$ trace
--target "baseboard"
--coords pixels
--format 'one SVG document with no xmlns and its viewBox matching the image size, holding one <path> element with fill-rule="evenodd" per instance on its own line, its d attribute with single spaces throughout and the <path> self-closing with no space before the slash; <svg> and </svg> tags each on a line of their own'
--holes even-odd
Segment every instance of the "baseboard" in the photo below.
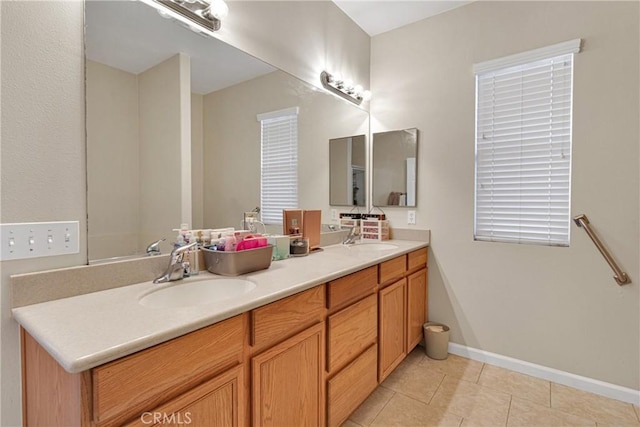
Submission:
<svg viewBox="0 0 640 427">
<path fill-rule="evenodd" d="M 449 353 L 507 369 L 567 386 L 606 397 L 638 405 L 640 405 L 640 391 L 593 379 L 581 376 L 536 364 L 454 343 L 449 343 Z"/>
</svg>

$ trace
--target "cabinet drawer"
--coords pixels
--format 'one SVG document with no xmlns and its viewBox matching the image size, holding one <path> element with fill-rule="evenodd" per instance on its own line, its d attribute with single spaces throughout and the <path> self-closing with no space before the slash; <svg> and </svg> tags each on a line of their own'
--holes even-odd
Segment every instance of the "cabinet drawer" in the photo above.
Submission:
<svg viewBox="0 0 640 427">
<path fill-rule="evenodd" d="M 244 397 L 243 366 L 238 366 L 206 382 L 183 394 L 166 404 L 152 410 L 144 412 L 126 427 L 172 426 L 185 425 L 189 424 L 200 427 L 236 427 L 243 426 L 245 411 L 242 406 Z"/>
<path fill-rule="evenodd" d="M 328 318 L 328 372 L 335 372 L 351 360 L 366 348 L 376 341 L 377 335 L 377 299 L 376 295 L 371 295 L 365 299 L 348 307 Z"/>
<path fill-rule="evenodd" d="M 325 285 L 321 285 L 259 308 L 252 311 L 251 325 L 251 345 L 255 347 L 253 350 L 257 351 L 269 345 L 274 344 L 293 335 L 322 320 L 325 310 Z"/>
<path fill-rule="evenodd" d="M 328 381 L 327 388 L 328 422 L 329 427 L 341 425 L 358 406 L 374 391 L 377 386 L 377 345 L 374 344 L 363 354 Z"/>
<path fill-rule="evenodd" d="M 244 325 L 243 316 L 240 315 L 148 349 L 106 364 L 92 370 L 93 390 L 93 419 L 98 424 L 118 424 L 138 415 L 143 411 L 153 407 L 190 389 L 195 385 L 212 376 L 242 362 L 243 357 Z"/>
<path fill-rule="evenodd" d="M 328 307 L 330 311 L 334 312 L 370 294 L 374 293 L 378 282 L 378 266 L 373 266 L 328 283 Z"/>
<path fill-rule="evenodd" d="M 384 262 L 380 264 L 380 276 L 379 281 L 380 285 L 388 285 L 390 282 L 403 277 L 406 271 L 406 259 L 406 255 L 404 255 Z"/>
<path fill-rule="evenodd" d="M 427 248 L 423 248 L 415 251 L 408 254 L 407 259 L 407 271 L 411 271 L 427 266 Z"/>
</svg>

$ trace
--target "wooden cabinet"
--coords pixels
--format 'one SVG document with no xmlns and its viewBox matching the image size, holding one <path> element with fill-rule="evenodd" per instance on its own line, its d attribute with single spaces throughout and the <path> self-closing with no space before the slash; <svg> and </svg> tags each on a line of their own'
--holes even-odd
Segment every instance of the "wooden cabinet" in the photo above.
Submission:
<svg viewBox="0 0 640 427">
<path fill-rule="evenodd" d="M 245 315 L 239 315 L 175 339 L 105 364 L 81 374 L 70 374 L 63 370 L 27 333 L 23 331 L 25 425 L 48 425 L 117 426 L 138 421 L 144 414 L 175 400 L 177 406 L 186 407 L 190 405 L 189 398 L 200 399 L 204 392 L 195 390 L 203 383 L 242 364 L 245 332 Z M 52 395 L 65 399 L 64 405 L 48 414 L 45 406 L 50 404 Z M 234 408 L 236 419 L 244 419 L 244 403 Z M 198 410 L 208 410 L 194 400 L 191 412 L 195 418 Z M 44 376 L 41 369 L 45 368 L 51 371 Z"/>
<path fill-rule="evenodd" d="M 327 353 L 327 369 L 328 373 L 334 373 L 356 357 L 368 347 L 376 342 L 377 334 L 377 300 L 375 294 L 370 296 L 352 305 L 329 317 L 327 323 L 328 344 Z"/>
<path fill-rule="evenodd" d="M 192 425 L 200 427 L 235 427 L 242 426 L 244 422 L 244 413 L 241 409 L 243 398 L 243 368 L 239 366 L 195 388 L 164 405 L 143 413 L 133 422 L 126 427 L 163 426 L 175 426 Z"/>
<path fill-rule="evenodd" d="M 323 284 L 313 288 L 253 310 L 251 317 L 251 343 L 254 353 L 279 342 L 301 331 L 314 324 L 324 320 L 326 310 L 325 305 L 325 289 Z"/>
<path fill-rule="evenodd" d="M 427 319 L 427 270 L 424 268 L 407 276 L 407 327 L 406 331 L 407 335 L 406 342 L 407 346 L 406 351 L 407 355 L 422 339 L 423 335 L 423 326 Z"/>
<path fill-rule="evenodd" d="M 327 306 L 330 312 L 334 312 L 343 308 L 375 292 L 378 284 L 378 266 L 373 266 L 348 275 L 328 283 L 327 296 Z"/>
<path fill-rule="evenodd" d="M 191 425 L 209 427 L 226 426 L 311 426 L 339 426 L 398 365 L 422 337 L 422 325 L 427 319 L 427 250 L 421 249 L 369 267 L 147 349 L 79 374 L 69 374 L 28 334 L 22 329 L 24 417 L 24 425 L 104 427 L 108 426 Z"/>
<path fill-rule="evenodd" d="M 325 345 L 324 323 L 319 323 L 252 358 L 252 426 L 324 426 L 324 367 Z"/>
<path fill-rule="evenodd" d="M 377 386 L 377 345 L 372 345 L 356 359 L 328 381 L 327 388 L 327 399 L 328 415 L 327 424 L 329 427 L 340 426 L 359 405 L 374 391 Z"/>
<path fill-rule="evenodd" d="M 378 379 L 381 383 L 406 356 L 406 346 L 405 342 L 406 336 L 406 278 L 403 278 L 383 289 L 379 293 L 379 341 Z"/>
</svg>

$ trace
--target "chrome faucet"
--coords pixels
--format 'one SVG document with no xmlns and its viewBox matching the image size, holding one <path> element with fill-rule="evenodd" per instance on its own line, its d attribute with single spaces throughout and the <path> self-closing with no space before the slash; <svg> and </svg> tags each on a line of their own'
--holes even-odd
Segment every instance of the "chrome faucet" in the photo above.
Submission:
<svg viewBox="0 0 640 427">
<path fill-rule="evenodd" d="M 170 256 L 170 263 L 165 273 L 158 277 L 152 282 L 157 284 L 172 281 L 180 280 L 185 277 L 185 273 L 189 274 L 191 268 L 188 262 L 184 262 L 184 253 L 190 249 L 196 247 L 197 242 L 193 242 L 193 243 L 173 249 Z"/>
<path fill-rule="evenodd" d="M 343 245 L 348 245 L 355 244 L 356 240 L 360 237 L 359 232 L 359 227 L 357 226 L 352 226 L 350 229 L 348 234 L 343 241 Z"/>
<path fill-rule="evenodd" d="M 146 254 L 149 256 L 161 255 L 160 247 L 159 246 L 161 242 L 167 240 L 164 238 L 159 240 L 158 240 L 148 245 L 146 249 Z"/>
</svg>

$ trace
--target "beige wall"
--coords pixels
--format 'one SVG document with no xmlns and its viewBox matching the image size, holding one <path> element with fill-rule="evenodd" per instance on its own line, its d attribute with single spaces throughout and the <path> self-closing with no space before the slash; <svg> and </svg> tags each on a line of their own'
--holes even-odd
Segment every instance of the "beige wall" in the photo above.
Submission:
<svg viewBox="0 0 640 427">
<path fill-rule="evenodd" d="M 208 94 L 204 98 L 204 158 L 206 167 L 204 171 L 204 227 L 240 226 L 243 212 L 260 205 L 260 125 L 257 119 L 257 114 L 298 106 L 298 193 L 299 207 L 303 209 L 321 209 L 323 221 L 329 222 L 329 139 L 365 133 L 368 129 L 368 113 L 323 91 L 318 91 L 281 71 L 277 71 L 235 86 Z"/>
<path fill-rule="evenodd" d="M 432 229 L 429 280 L 429 318 L 451 325 L 453 342 L 628 387 L 639 389 L 640 346 L 639 159 L 639 15 L 637 2 L 478 2 L 372 38 L 372 132 L 418 126 L 420 131 L 417 227 Z M 572 180 L 572 215 L 585 213 L 635 283 L 620 288 L 613 280 L 611 271 L 583 231 L 572 225 L 570 248 L 560 248 L 473 241 L 474 159 L 474 63 L 576 38 L 583 38 L 583 52 L 575 56 Z M 385 209 L 395 226 L 406 223 L 406 209 Z"/>
<path fill-rule="evenodd" d="M 192 143 L 191 147 L 192 197 L 192 227 L 195 229 L 200 229 L 204 227 L 203 222 L 203 215 L 204 211 L 203 204 L 203 169 L 204 165 L 203 138 L 203 95 L 192 93 L 191 98 L 191 135 Z"/>
<path fill-rule="evenodd" d="M 161 238 L 167 238 L 161 249 L 167 251 L 173 236 L 172 228 L 178 228 L 183 221 L 182 207 L 186 204 L 191 208 L 190 197 L 188 202 L 182 202 L 183 184 L 182 171 L 201 173 L 201 169 L 191 168 L 190 158 L 186 168 L 181 167 L 183 155 L 181 141 L 187 141 L 191 131 L 191 118 L 184 119 L 191 110 L 189 58 L 183 55 L 177 55 L 137 75 L 120 70 L 92 61 L 87 61 L 87 138 L 88 180 L 89 250 L 89 260 L 95 260 L 143 253 L 148 244 Z M 188 109 L 183 105 L 182 98 L 186 92 L 189 99 Z M 182 134 L 185 125 L 189 125 L 189 135 Z M 201 147 L 201 140 L 194 142 Z"/>
<path fill-rule="evenodd" d="M 139 164 L 138 87 L 136 75 L 93 61 L 86 61 L 87 119 L 87 186 L 92 190 L 88 194 L 88 215 L 89 219 L 88 240 L 89 259 L 92 260 L 139 253 L 145 247 L 139 247 L 138 236 L 140 228 L 139 205 Z"/>
<path fill-rule="evenodd" d="M 1 346 L 0 365 L 1 386 L 0 395 L 0 426 L 21 426 L 20 366 L 18 325 L 11 317 L 9 296 L 9 276 L 13 274 L 86 264 L 86 200 L 84 96 L 83 25 L 83 4 L 79 2 L 55 2 L 1 1 L 0 5 L 1 15 L 1 100 L 2 116 L 1 139 L 1 223 L 18 222 L 72 220 L 80 221 L 80 254 L 1 262 L 0 313 L 1 322 L 0 337 Z"/>
<path fill-rule="evenodd" d="M 138 75 L 139 88 L 140 150 L 140 245 L 164 238 L 173 239 L 172 228 L 179 228 L 182 221 L 191 224 L 191 220 L 185 221 L 183 217 L 183 171 L 190 175 L 190 168 L 182 168 L 183 150 L 183 143 L 191 144 L 190 136 L 191 94 L 189 81 L 190 75 L 188 57 L 178 54 Z M 183 105 L 182 98 L 185 94 L 189 96 L 188 109 Z M 183 135 L 185 125 L 189 128 L 188 136 Z M 188 194 L 190 210 L 190 184 Z M 187 79 L 187 84 L 184 88 L 183 79 Z M 191 154 L 189 148 L 188 156 L 189 162 Z"/>
</svg>

